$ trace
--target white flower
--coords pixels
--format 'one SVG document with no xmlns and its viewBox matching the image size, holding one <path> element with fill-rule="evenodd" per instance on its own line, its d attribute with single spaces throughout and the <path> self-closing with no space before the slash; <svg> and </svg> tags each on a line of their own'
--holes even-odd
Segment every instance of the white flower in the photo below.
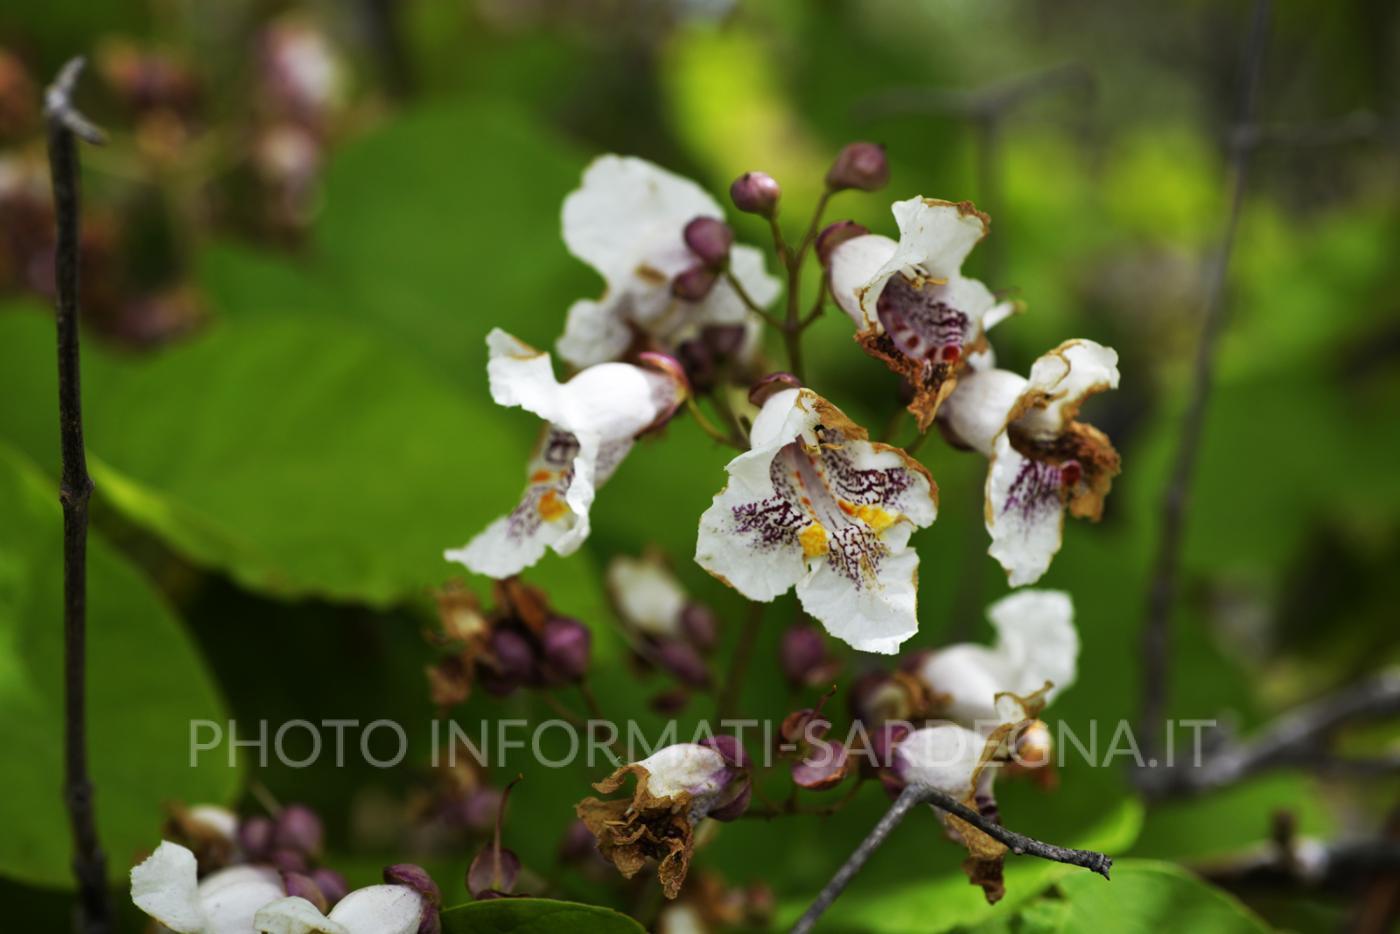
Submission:
<svg viewBox="0 0 1400 934">
<path fill-rule="evenodd" d="M 696 560 L 702 567 L 753 601 L 769 601 L 795 586 L 803 608 L 835 636 L 866 652 L 893 653 L 916 629 L 918 555 L 906 546 L 913 529 L 929 526 L 937 516 L 936 486 L 923 466 L 899 449 L 868 441 L 866 432 L 810 389 L 789 389 L 771 396 L 757 416 L 751 434 L 751 449 L 728 463 L 729 483 L 701 518 Z"/>
<path fill-rule="evenodd" d="M 658 557 L 649 555 L 641 558 L 618 554 L 609 564 L 606 573 L 606 585 L 619 614 L 629 627 L 641 634 L 658 639 L 683 639 L 682 618 L 689 599 L 680 582 Z"/>
<path fill-rule="evenodd" d="M 1028 380 L 1006 370 L 984 369 L 966 373 L 942 409 L 940 421 L 951 441 L 979 451 L 990 459 L 986 486 L 985 523 L 993 541 L 988 551 L 1004 568 L 1013 587 L 1036 582 L 1045 572 L 1061 543 L 1065 507 L 1073 516 L 1096 520 L 1101 516 L 1104 498 L 1120 468 L 1118 455 L 1103 432 L 1074 419 L 1086 397 L 1118 386 L 1117 352 L 1091 341 L 1079 339 L 1066 342 L 1035 361 Z"/>
<path fill-rule="evenodd" d="M 892 765 L 893 772 L 905 783 L 932 788 L 950 795 L 960 801 L 975 799 L 974 783 L 985 785 L 984 791 L 989 792 L 994 770 L 981 770 L 988 741 L 985 735 L 959 725 L 948 723 L 915 730 L 899 742 L 894 751 Z"/>
<path fill-rule="evenodd" d="M 1027 590 L 1011 594 L 992 605 L 986 612 L 997 633 L 996 645 L 958 644 L 929 653 L 918 669 L 918 675 L 936 701 L 938 715 L 984 735 L 1008 720 L 1026 720 L 1029 711 L 1007 708 L 1006 697 L 998 704 L 1001 694 L 1027 698 L 1051 684 L 1040 699 L 1047 704 L 1075 681 L 1080 640 L 1073 624 L 1073 606 L 1068 594 L 1056 591 Z"/>
<path fill-rule="evenodd" d="M 422 896 L 411 888 L 400 885 L 373 885 L 351 892 L 338 902 L 328 915 L 322 914 L 311 902 L 299 897 L 285 897 L 264 906 L 258 911 L 254 920 L 254 930 L 262 934 L 416 934 L 420 929 L 425 902 Z"/>
<path fill-rule="evenodd" d="M 908 410 L 917 417 L 920 430 L 927 430 L 944 398 L 953 390 L 963 359 L 982 348 L 984 332 L 1014 310 L 1014 303 L 999 304 L 984 284 L 961 275 L 960 267 L 974 246 L 988 231 L 990 220 L 969 202 L 957 203 L 917 197 L 891 206 L 901 234 L 898 241 L 872 234 L 855 237 L 835 247 L 830 259 L 829 278 L 832 296 L 857 325 L 857 339 L 864 350 L 907 379 L 915 393 Z"/>
<path fill-rule="evenodd" d="M 132 869 L 130 875 L 132 900 L 137 907 L 177 934 L 252 934 L 254 914 L 263 906 L 286 895 L 278 872 L 267 867 L 237 866 L 220 870 L 199 881 L 196 857 L 188 848 L 163 841 L 150 857 Z"/>
<path fill-rule="evenodd" d="M 577 301 L 569 308 L 565 332 L 556 345 L 561 357 L 579 367 L 621 358 L 638 330 L 668 348 L 708 325 L 748 324 L 751 347 L 759 324 L 729 283 L 721 279 L 701 302 L 687 303 L 671 296 L 671 280 L 697 262 L 682 239 L 684 225 L 698 217 L 723 218 L 721 206 L 697 184 L 637 158 L 608 155 L 596 159 L 584 173 L 582 186 L 567 197 L 563 207 L 563 237 L 570 252 L 600 272 L 607 286 L 601 299 Z M 779 295 L 780 281 L 766 272 L 761 250 L 740 244 L 731 249 L 730 269 L 751 298 L 765 307 Z"/>
<path fill-rule="evenodd" d="M 611 476 L 638 434 L 667 417 L 685 396 L 683 376 L 612 362 L 587 368 L 563 384 L 555 378 L 550 357 L 497 328 L 486 338 L 490 352 L 488 371 L 492 398 L 503 406 L 521 406 L 548 422 L 527 470 L 527 484 L 520 505 L 479 534 L 466 547 L 445 552 L 446 559 L 461 563 L 474 572 L 497 578 L 509 577 L 539 561 L 548 546 L 563 556 L 573 553 L 589 535 L 589 510 L 599 486 Z"/>
</svg>

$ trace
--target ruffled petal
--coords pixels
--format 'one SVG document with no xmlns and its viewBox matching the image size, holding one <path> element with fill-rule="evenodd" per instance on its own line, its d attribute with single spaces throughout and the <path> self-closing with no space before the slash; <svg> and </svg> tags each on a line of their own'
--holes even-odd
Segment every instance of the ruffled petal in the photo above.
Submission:
<svg viewBox="0 0 1400 934">
<path fill-rule="evenodd" d="M 901 644 L 917 631 L 917 585 L 918 555 L 911 550 L 881 553 L 882 547 L 874 537 L 864 538 L 852 535 L 849 541 L 833 543 L 830 556 L 813 563 L 809 572 L 797 585 L 797 595 L 805 611 L 824 625 L 828 632 L 860 651 L 882 654 L 895 654 Z M 873 563 L 874 575 L 868 572 Z"/>
<path fill-rule="evenodd" d="M 730 771 L 722 755 L 712 748 L 694 743 L 678 743 L 663 748 L 636 764 L 648 772 L 647 792 L 658 797 L 675 797 L 684 791 L 700 802 L 720 792 L 730 777 Z"/>
<path fill-rule="evenodd" d="M 1053 686 L 1043 699 L 1048 703 L 1075 682 L 1080 642 L 1073 621 L 1073 605 L 1070 596 L 1064 592 L 1044 590 L 1025 590 L 1008 595 L 989 607 L 987 614 L 998 634 L 997 652 L 1004 658 L 1013 678 L 999 689 L 1023 696 L 1038 690 L 1048 681 Z"/>
<path fill-rule="evenodd" d="M 938 416 L 940 423 L 953 442 L 970 448 L 988 457 L 992 455 L 997 437 L 1004 431 L 1007 419 L 1026 390 L 1028 380 L 1004 369 L 973 370 L 959 378 L 957 386 L 940 408 Z"/>
<path fill-rule="evenodd" d="M 258 911 L 254 919 L 254 929 L 261 934 L 348 934 L 345 927 L 327 918 L 308 900 L 298 897 L 286 897 L 266 905 Z"/>
<path fill-rule="evenodd" d="M 894 752 L 894 772 L 908 784 L 932 788 L 963 801 L 973 796 L 974 779 L 981 765 L 987 741 L 984 735 L 954 724 L 942 724 L 914 731 L 899 743 Z"/>
<path fill-rule="evenodd" d="M 330 912 L 330 920 L 339 924 L 347 934 L 415 934 L 419 929 L 426 904 L 422 896 L 411 888 L 401 885 L 373 885 L 350 892 Z"/>
<path fill-rule="evenodd" d="M 1052 438 L 1063 432 L 1076 416 L 1083 401 L 1094 393 L 1117 388 L 1119 382 L 1118 355 L 1114 350 L 1089 340 L 1075 339 L 1066 342 L 1042 356 L 1033 364 L 1025 392 L 1013 416 L 1016 427 L 1036 439 Z"/>
<path fill-rule="evenodd" d="M 640 633 L 660 638 L 676 638 L 682 636 L 681 619 L 688 597 L 673 573 L 658 559 L 618 555 L 607 567 L 606 582 L 614 604 L 627 624 Z"/>
<path fill-rule="evenodd" d="M 199 884 L 199 897 L 205 916 L 204 934 L 245 934 L 252 929 L 253 920 L 258 910 L 269 903 L 285 896 L 285 890 L 278 872 L 265 867 L 236 866 L 211 874 Z"/>
<path fill-rule="evenodd" d="M 987 233 L 990 221 L 969 202 L 956 203 L 917 197 L 893 204 L 892 210 L 901 233 L 896 250 L 858 292 L 861 310 L 865 321 L 877 321 L 876 304 L 886 284 L 894 274 L 910 272 L 936 280 L 950 281 L 956 276 L 970 251 Z"/>
<path fill-rule="evenodd" d="M 1001 653 L 983 645 L 959 644 L 931 652 L 919 668 L 919 677 L 934 699 L 937 715 L 984 734 L 1000 723 L 995 704 L 997 694 L 1007 689 L 1008 672 L 1006 662 Z"/>
<path fill-rule="evenodd" d="M 986 483 L 985 523 L 992 540 L 989 552 L 1007 572 L 1010 584 L 1015 587 L 1033 583 L 1044 574 L 1061 545 L 1064 513 L 1061 470 L 1055 465 L 1025 457 L 1012 444 L 1007 433 L 997 437 Z"/>
<path fill-rule="evenodd" d="M 198 896 L 197 859 L 188 848 L 169 842 L 162 842 L 149 858 L 130 870 L 131 898 L 137 907 L 172 931 L 182 934 L 199 934 L 204 930 L 205 918 Z"/>
<path fill-rule="evenodd" d="M 898 250 L 898 243 L 882 235 L 868 234 L 843 242 L 832 252 L 829 270 L 829 284 L 831 293 L 838 305 L 854 322 L 860 331 L 878 328 L 878 320 L 872 302 L 869 317 L 862 308 L 862 296 Z"/>
<path fill-rule="evenodd" d="M 567 311 L 565 329 L 555 345 L 560 357 L 576 367 L 582 368 L 618 359 L 626 352 L 633 338 L 633 333 L 620 313 L 617 298 L 606 297 L 601 300 L 581 299 L 574 302 Z"/>
</svg>

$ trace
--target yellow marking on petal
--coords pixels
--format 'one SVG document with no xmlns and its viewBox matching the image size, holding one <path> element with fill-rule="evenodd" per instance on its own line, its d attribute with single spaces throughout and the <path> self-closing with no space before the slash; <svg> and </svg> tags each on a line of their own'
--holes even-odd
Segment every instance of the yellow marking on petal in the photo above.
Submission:
<svg viewBox="0 0 1400 934">
<path fill-rule="evenodd" d="M 890 527 L 898 521 L 898 517 L 877 505 L 870 504 L 859 506 L 856 510 L 856 515 L 870 527 L 874 532 L 879 533 Z"/>
<path fill-rule="evenodd" d="M 818 557 L 827 553 L 828 547 L 828 537 L 825 529 L 820 523 L 814 522 L 806 527 L 797 535 L 806 557 Z"/>
<path fill-rule="evenodd" d="M 537 505 L 537 509 L 541 517 L 547 521 L 553 521 L 564 517 L 569 511 L 568 507 L 559 497 L 556 491 L 550 489 L 542 495 Z"/>
</svg>

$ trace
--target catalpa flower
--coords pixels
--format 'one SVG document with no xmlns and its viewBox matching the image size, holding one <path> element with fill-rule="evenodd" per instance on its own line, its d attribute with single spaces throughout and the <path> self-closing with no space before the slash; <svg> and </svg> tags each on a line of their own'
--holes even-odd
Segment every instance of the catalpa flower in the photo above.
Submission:
<svg viewBox="0 0 1400 934">
<path fill-rule="evenodd" d="M 1075 419 L 1081 404 L 1091 395 L 1118 386 L 1117 352 L 1091 341 L 1078 339 L 1065 342 L 1034 362 L 1028 379 L 1005 370 L 988 368 L 967 372 L 943 408 L 940 423 L 950 442 L 976 450 L 989 458 L 984 516 L 992 541 L 989 552 L 1005 569 L 1013 587 L 1033 583 L 1043 575 L 1061 544 L 1065 508 L 1074 516 L 1098 521 L 1113 479 L 1120 471 L 1119 457 L 1106 434 Z"/>
<path fill-rule="evenodd" d="M 409 934 L 437 929 L 437 902 L 414 879 L 399 870 L 410 868 L 425 879 L 427 875 L 415 867 L 390 867 L 385 878 L 402 883 L 371 886 L 349 893 L 325 916 L 323 899 L 314 890 L 307 893 L 321 901 L 319 906 L 302 896 L 288 894 L 303 877 L 288 873 L 285 884 L 279 871 L 263 866 L 237 866 L 217 871 L 200 881 L 195 853 L 178 844 L 163 842 L 150 857 L 130 871 L 133 904 L 175 934 Z"/>
<path fill-rule="evenodd" d="M 563 556 L 575 552 L 590 533 L 589 510 L 598 488 L 611 476 L 640 433 L 666 419 L 686 396 L 685 381 L 674 361 L 653 354 L 647 357 L 658 365 L 656 371 L 618 362 L 589 367 L 562 384 L 555 378 L 550 357 L 497 328 L 486 337 L 490 353 L 488 373 L 492 398 L 500 405 L 526 408 L 548 423 L 527 469 L 527 484 L 521 502 L 510 513 L 495 521 L 463 548 L 445 552 L 445 557 L 478 573 L 499 579 L 510 576 L 537 562 L 550 547 Z"/>
<path fill-rule="evenodd" d="M 828 229 L 838 243 L 827 245 L 831 294 L 857 325 L 856 339 L 864 350 L 907 380 L 915 394 L 907 409 L 916 417 L 921 431 L 929 428 L 940 405 L 952 391 L 966 355 L 984 343 L 984 332 L 1015 309 L 1012 303 L 999 304 L 984 284 L 960 274 L 960 267 L 972 249 L 988 232 L 990 220 L 969 202 L 957 203 L 918 197 L 891 206 L 900 232 L 898 241 L 847 224 Z"/>
<path fill-rule="evenodd" d="M 621 554 L 613 558 L 606 571 L 606 584 L 610 598 L 638 656 L 647 663 L 664 669 L 689 687 L 702 689 L 710 685 L 710 672 L 703 655 L 712 649 L 717 635 L 717 622 L 711 608 L 691 599 L 662 556 L 653 551 L 637 558 Z"/>
<path fill-rule="evenodd" d="M 630 880 L 650 859 L 658 863 L 658 874 L 667 898 L 676 898 L 684 881 L 694 845 L 695 827 L 707 817 L 724 822 L 738 817 L 747 807 L 751 792 L 748 755 L 732 737 L 722 735 L 700 743 L 682 743 L 664 747 L 646 759 L 622 766 L 593 788 L 607 795 L 620 789 L 630 774 L 637 782 L 631 798 L 606 800 L 590 797 L 576 805 L 576 813 L 596 838 L 600 854 Z"/>
<path fill-rule="evenodd" d="M 602 299 L 577 301 L 569 308 L 565 332 L 556 345 L 561 357 L 579 367 L 620 359 L 639 334 L 669 349 L 708 326 L 744 324 L 752 337 L 757 328 L 756 320 L 730 284 L 721 278 L 692 302 L 673 295 L 672 282 L 697 268 L 697 256 L 685 241 L 685 227 L 698 218 L 722 219 L 722 207 L 697 184 L 640 159 L 610 155 L 597 158 L 584 173 L 582 186 L 567 197 L 563 207 L 563 237 L 570 252 L 597 270 L 607 285 Z M 742 244 L 729 251 L 729 268 L 755 303 L 767 307 L 779 294 L 779 280 L 766 272 L 762 251 Z"/>
<path fill-rule="evenodd" d="M 1004 701 L 999 709 L 999 696 L 1030 696 L 1044 689 L 1040 699 L 1046 705 L 1075 681 L 1079 641 L 1073 622 L 1073 605 L 1068 594 L 1056 591 L 1025 590 L 1006 596 L 989 607 L 986 613 L 997 634 L 996 644 L 990 647 L 971 643 L 956 644 L 924 654 L 916 671 L 928 692 L 935 715 L 986 735 L 1006 719 L 1007 709 Z M 1024 711 L 1011 711 L 1015 720 L 1028 719 Z"/>
<path fill-rule="evenodd" d="M 787 389 L 770 396 L 758 414 L 751 432 L 751 449 L 728 463 L 729 483 L 701 518 L 696 559 L 703 568 L 753 601 L 770 601 L 794 586 L 804 609 L 834 635 L 860 650 L 890 654 L 916 630 L 917 554 L 906 546 L 913 530 L 931 525 L 937 513 L 936 487 L 926 468 L 900 450 L 867 440 L 867 433 L 827 401 L 808 389 Z"/>
</svg>

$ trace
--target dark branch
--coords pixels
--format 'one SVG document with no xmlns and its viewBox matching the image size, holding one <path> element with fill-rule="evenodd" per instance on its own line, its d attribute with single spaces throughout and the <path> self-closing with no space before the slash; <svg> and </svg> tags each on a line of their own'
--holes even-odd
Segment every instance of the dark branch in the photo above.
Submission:
<svg viewBox="0 0 1400 934">
<path fill-rule="evenodd" d="M 973 89 L 915 88 L 896 89 L 877 95 L 857 105 L 857 115 L 867 118 L 906 115 L 945 116 L 976 121 L 991 119 L 998 120 L 1033 98 L 1062 90 L 1075 90 L 1091 96 L 1096 90 L 1094 74 L 1080 63 L 1066 63 Z"/>
<path fill-rule="evenodd" d="M 1090 869 L 1108 879 L 1112 861 L 1106 854 L 1062 847 L 1046 843 L 1010 830 L 983 817 L 946 794 L 935 790 L 911 785 L 904 789 L 887 812 L 822 890 L 812 904 L 792 928 L 793 934 L 806 934 L 841 894 L 858 872 L 915 805 L 926 803 L 954 815 L 1002 843 L 1015 855 L 1028 855 Z"/>
<path fill-rule="evenodd" d="M 65 765 L 64 797 L 69 816 L 74 846 L 73 867 L 78 886 L 77 926 L 85 934 L 100 934 L 111 929 L 105 861 L 96 830 L 93 787 L 88 773 L 86 731 L 86 560 L 88 505 L 92 487 L 86 464 L 81 405 L 79 342 L 79 277 L 80 197 L 77 137 L 98 144 L 106 137 L 72 106 L 71 94 L 84 62 L 80 57 L 65 65 L 45 95 L 49 158 L 56 219 L 56 310 L 61 458 L 60 496 L 64 525 Z"/>
<path fill-rule="evenodd" d="M 1228 179 L 1229 205 L 1223 233 L 1208 269 L 1202 321 L 1188 404 L 1167 489 L 1162 504 L 1162 523 L 1142 634 L 1143 694 L 1140 734 L 1149 759 L 1157 759 L 1161 741 L 1159 729 L 1165 719 L 1169 681 L 1170 625 L 1177 597 L 1180 555 L 1192 482 L 1212 388 L 1216 350 L 1225 320 L 1225 289 L 1247 181 L 1250 147 L 1234 145 L 1229 148 Z M 1240 101 L 1237 109 L 1236 126 L 1252 126 L 1270 19 L 1270 0 L 1256 0 L 1243 63 Z"/>
</svg>

